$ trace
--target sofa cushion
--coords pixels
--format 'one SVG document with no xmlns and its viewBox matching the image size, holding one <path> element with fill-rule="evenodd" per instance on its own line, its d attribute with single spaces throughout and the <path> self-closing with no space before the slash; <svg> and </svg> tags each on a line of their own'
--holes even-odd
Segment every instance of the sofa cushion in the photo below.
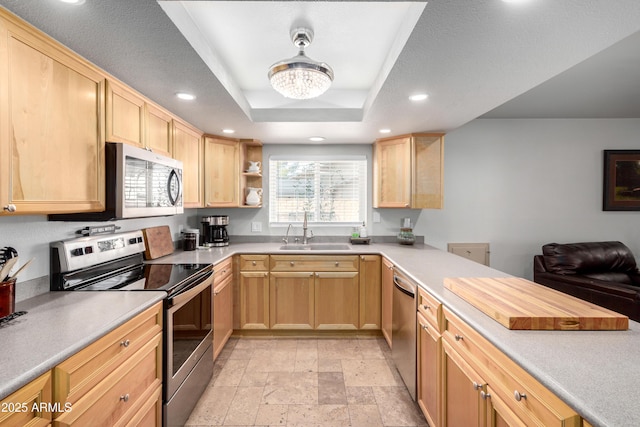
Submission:
<svg viewBox="0 0 640 427">
<path fill-rule="evenodd" d="M 601 272 L 629 273 L 634 274 L 638 272 L 634 256 L 626 245 L 620 242 L 614 241 L 606 242 L 590 242 L 563 244 L 553 243 L 547 244 L 542 247 L 544 260 L 547 271 L 559 274 L 569 275 L 574 274 L 593 274 Z M 624 283 L 628 283 L 628 277 Z"/>
<path fill-rule="evenodd" d="M 598 280 L 625 284 L 632 285 L 633 283 L 630 277 L 627 273 L 615 272 L 598 272 L 585 274 L 583 276 L 587 278 Z"/>
</svg>

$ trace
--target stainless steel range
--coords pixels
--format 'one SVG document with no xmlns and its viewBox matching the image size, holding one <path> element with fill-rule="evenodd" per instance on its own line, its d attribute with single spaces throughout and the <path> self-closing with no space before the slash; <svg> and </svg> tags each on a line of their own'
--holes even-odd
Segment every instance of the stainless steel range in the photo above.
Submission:
<svg viewBox="0 0 640 427">
<path fill-rule="evenodd" d="M 213 268 L 211 264 L 143 264 L 145 245 L 141 230 L 103 235 L 89 236 L 51 243 L 51 265 L 50 286 L 52 291 L 164 291 L 167 295 L 164 302 L 163 370 L 163 426 L 181 426 L 185 422 L 213 374 L 212 286 L 213 280 Z"/>
</svg>

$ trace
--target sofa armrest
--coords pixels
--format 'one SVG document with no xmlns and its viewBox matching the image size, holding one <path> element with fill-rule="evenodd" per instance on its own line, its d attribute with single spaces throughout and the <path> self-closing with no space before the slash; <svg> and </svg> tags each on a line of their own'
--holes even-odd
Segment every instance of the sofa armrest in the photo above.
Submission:
<svg viewBox="0 0 640 427">
<path fill-rule="evenodd" d="M 541 284 L 549 284 L 552 288 L 554 283 L 559 283 L 589 289 L 622 297 L 631 299 L 640 300 L 640 287 L 636 286 L 618 283 L 614 283 L 585 277 L 578 275 L 562 275 L 551 273 L 534 271 L 534 282 Z"/>
<path fill-rule="evenodd" d="M 544 257 L 541 255 L 536 255 L 535 254 L 533 263 L 534 271 L 534 272 L 541 273 L 547 272 L 544 261 Z"/>
</svg>

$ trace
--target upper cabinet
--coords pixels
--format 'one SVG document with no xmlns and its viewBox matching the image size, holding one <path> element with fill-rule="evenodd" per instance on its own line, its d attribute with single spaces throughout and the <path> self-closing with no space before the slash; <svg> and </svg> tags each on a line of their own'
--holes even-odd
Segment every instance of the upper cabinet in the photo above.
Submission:
<svg viewBox="0 0 640 427">
<path fill-rule="evenodd" d="M 0 8 L 0 204 L 3 208 L 0 214 L 12 213 L 23 214 L 102 211 L 104 207 L 104 114 L 104 76 L 99 70 L 70 51 Z"/>
<path fill-rule="evenodd" d="M 257 140 L 240 140 L 240 183 L 241 203 L 242 207 L 254 208 L 258 208 L 262 206 L 262 143 Z M 251 193 L 253 198 L 247 200 L 247 196 Z"/>
<path fill-rule="evenodd" d="M 106 87 L 106 141 L 111 142 L 123 142 L 138 146 L 143 148 L 145 143 L 143 135 L 143 130 L 145 103 L 144 98 L 128 88 L 108 79 Z"/>
<path fill-rule="evenodd" d="M 444 134 L 428 133 L 418 133 L 376 140 L 374 144 L 373 156 L 374 160 L 373 171 L 373 208 L 384 208 L 441 209 L 443 205 L 443 152 Z"/>
<path fill-rule="evenodd" d="M 239 144 L 238 140 L 211 135 L 205 135 L 204 140 L 204 148 L 205 164 L 204 168 L 205 176 L 205 207 L 239 207 Z"/>
<path fill-rule="evenodd" d="M 145 117 L 144 123 L 145 135 L 145 146 L 155 152 L 170 156 L 172 153 L 174 129 L 173 124 L 174 118 L 169 112 L 154 104 L 146 103 L 144 111 Z"/>
<path fill-rule="evenodd" d="M 173 132 L 173 157 L 183 162 L 183 200 L 185 208 L 193 208 L 204 206 L 203 199 L 204 194 L 203 187 L 203 149 L 202 132 L 181 121 L 172 120 Z"/>
</svg>

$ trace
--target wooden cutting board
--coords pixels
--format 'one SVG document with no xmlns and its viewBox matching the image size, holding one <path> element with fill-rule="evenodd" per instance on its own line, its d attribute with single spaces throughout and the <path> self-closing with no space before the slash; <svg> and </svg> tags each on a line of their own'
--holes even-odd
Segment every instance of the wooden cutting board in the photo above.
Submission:
<svg viewBox="0 0 640 427">
<path fill-rule="evenodd" d="M 522 278 L 444 278 L 444 286 L 507 328 L 521 330 L 628 330 L 628 317 L 596 305 Z"/>
<path fill-rule="evenodd" d="M 169 226 L 159 226 L 142 229 L 145 242 L 145 259 L 149 260 L 154 259 L 173 253 L 174 247 L 170 231 Z"/>
</svg>

